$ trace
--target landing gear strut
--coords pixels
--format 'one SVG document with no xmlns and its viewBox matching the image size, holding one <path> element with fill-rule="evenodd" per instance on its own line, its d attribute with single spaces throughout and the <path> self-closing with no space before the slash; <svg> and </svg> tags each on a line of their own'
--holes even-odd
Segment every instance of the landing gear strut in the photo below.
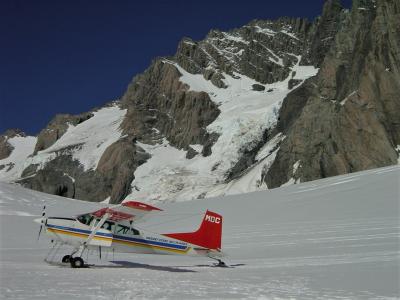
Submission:
<svg viewBox="0 0 400 300">
<path fill-rule="evenodd" d="M 217 261 L 215 264 L 214 262 L 214 266 L 217 267 L 228 267 L 228 265 L 220 259 L 210 256 L 208 256 L 208 257 Z"/>
<path fill-rule="evenodd" d="M 62 259 L 62 263 L 69 263 L 71 258 L 71 255 L 65 255 Z"/>
<path fill-rule="evenodd" d="M 65 255 L 62 259 L 62 263 L 70 263 L 71 267 L 74 268 L 80 268 L 84 267 L 84 262 L 82 258 L 80 257 L 73 257 L 70 255 Z"/>
<path fill-rule="evenodd" d="M 71 267 L 74 268 L 81 268 L 85 266 L 84 261 L 81 257 L 86 249 L 85 244 L 78 247 L 76 247 L 70 255 L 66 255 L 62 258 L 62 262 L 65 263 L 70 263 Z M 80 255 L 75 257 L 73 256 L 77 253 L 80 252 L 79 254 Z"/>
<path fill-rule="evenodd" d="M 70 263 L 72 268 L 82 268 L 84 266 L 84 262 L 82 258 L 80 257 L 75 257 L 70 259 Z"/>
<path fill-rule="evenodd" d="M 226 263 L 219 259 L 216 260 L 219 262 L 215 264 L 215 266 L 220 267 L 227 267 Z"/>
</svg>

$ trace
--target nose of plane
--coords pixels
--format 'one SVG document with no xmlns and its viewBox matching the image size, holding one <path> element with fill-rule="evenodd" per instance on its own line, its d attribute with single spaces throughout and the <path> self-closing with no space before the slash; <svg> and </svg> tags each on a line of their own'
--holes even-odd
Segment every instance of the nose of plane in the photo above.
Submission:
<svg viewBox="0 0 400 300">
<path fill-rule="evenodd" d="M 35 222 L 39 224 L 43 223 L 42 222 L 42 218 L 38 218 L 34 219 L 34 223 Z"/>
</svg>

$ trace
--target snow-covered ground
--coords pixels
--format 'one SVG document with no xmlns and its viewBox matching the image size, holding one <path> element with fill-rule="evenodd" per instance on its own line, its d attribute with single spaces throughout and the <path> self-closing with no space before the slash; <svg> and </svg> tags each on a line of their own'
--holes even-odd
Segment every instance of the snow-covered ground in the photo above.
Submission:
<svg viewBox="0 0 400 300">
<path fill-rule="evenodd" d="M 400 166 L 393 166 L 305 183 L 268 191 L 161 205 L 164 210 L 143 222 L 140 226 L 157 232 L 168 232 L 194 229 L 201 222 L 201 214 L 208 208 L 224 215 L 223 240 L 223 250 L 229 255 L 225 261 L 234 268 L 211 268 L 209 259 L 184 257 L 108 254 L 100 262 L 95 255 L 89 256 L 89 263 L 96 263 L 96 267 L 84 269 L 74 269 L 46 264 L 43 260 L 47 252 L 48 243 L 43 237 L 37 242 L 38 226 L 32 220 L 41 213 L 42 200 L 46 200 L 48 215 L 66 216 L 96 209 L 100 204 L 71 200 L 24 189 L 16 185 L 0 183 L 1 244 L 0 249 L 0 297 L 6 299 L 208 299 L 222 298 L 237 299 L 243 298 L 256 299 L 322 299 L 394 299 L 400 297 L 399 284 L 400 253 L 399 244 Z"/>
</svg>

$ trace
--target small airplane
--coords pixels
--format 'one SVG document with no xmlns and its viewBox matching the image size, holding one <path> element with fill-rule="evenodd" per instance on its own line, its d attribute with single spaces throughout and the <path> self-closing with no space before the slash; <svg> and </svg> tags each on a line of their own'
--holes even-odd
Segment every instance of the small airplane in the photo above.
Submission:
<svg viewBox="0 0 400 300">
<path fill-rule="evenodd" d="M 156 234 L 152 232 L 134 228 L 134 224 L 150 212 L 163 211 L 158 208 L 147 204 L 135 201 L 128 201 L 114 206 L 102 208 L 96 211 L 79 215 L 73 218 L 53 217 L 46 217 L 45 206 L 41 218 L 35 219 L 37 223 L 41 224 L 38 239 L 44 226 L 46 234 L 57 244 L 73 246 L 73 251 L 62 258 L 62 263 L 70 263 L 72 268 L 81 268 L 85 266 L 82 256 L 85 250 L 98 250 L 101 258 L 101 249 L 122 253 L 163 254 L 201 256 L 208 257 L 217 261 L 216 266 L 225 267 L 225 263 L 220 259 L 223 255 L 221 249 L 222 227 L 222 216 L 214 212 L 207 210 L 198 230 L 194 232 Z"/>
</svg>

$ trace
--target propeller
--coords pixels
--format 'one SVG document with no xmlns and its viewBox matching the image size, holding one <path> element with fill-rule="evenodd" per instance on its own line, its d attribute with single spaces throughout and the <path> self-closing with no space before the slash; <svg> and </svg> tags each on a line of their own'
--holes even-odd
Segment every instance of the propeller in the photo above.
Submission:
<svg viewBox="0 0 400 300">
<path fill-rule="evenodd" d="M 43 224 L 45 224 L 45 220 L 48 221 L 45 219 L 46 213 L 46 204 L 44 204 L 42 212 L 42 214 L 41 218 L 34 220 L 39 223 L 40 223 L 40 226 L 38 236 L 38 240 L 40 239 L 41 231 L 42 233 Z"/>
</svg>

